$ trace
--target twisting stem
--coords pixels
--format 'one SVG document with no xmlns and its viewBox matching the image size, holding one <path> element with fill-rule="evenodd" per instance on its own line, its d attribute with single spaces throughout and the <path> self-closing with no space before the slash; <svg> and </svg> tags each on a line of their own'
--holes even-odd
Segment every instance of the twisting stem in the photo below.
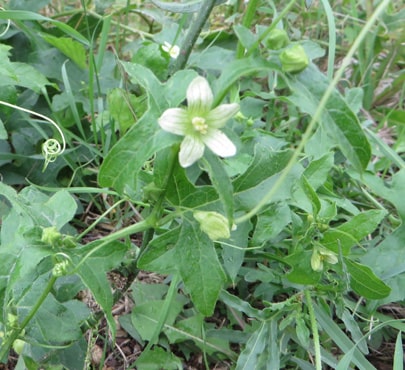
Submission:
<svg viewBox="0 0 405 370">
<path fill-rule="evenodd" d="M 313 334 L 313 339 L 315 352 L 315 356 L 316 370 L 322 370 L 322 363 L 321 358 L 320 343 L 317 323 L 311 297 L 310 292 L 307 288 L 305 291 L 306 306 L 307 304 L 308 312 L 310 317 L 312 336 Z"/>
<path fill-rule="evenodd" d="M 181 47 L 181 51 L 178 57 L 171 66 L 170 70 L 170 74 L 173 74 L 178 71 L 184 68 L 186 64 L 191 52 L 194 45 L 204 25 L 209 17 L 212 10 L 217 0 L 203 0 L 203 1 L 196 20 L 190 27 Z"/>
</svg>

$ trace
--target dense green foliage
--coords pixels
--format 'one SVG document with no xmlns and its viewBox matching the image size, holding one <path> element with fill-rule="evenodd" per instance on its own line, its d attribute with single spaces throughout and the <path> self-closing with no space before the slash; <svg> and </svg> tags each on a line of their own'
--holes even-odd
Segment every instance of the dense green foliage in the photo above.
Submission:
<svg viewBox="0 0 405 370">
<path fill-rule="evenodd" d="M 104 337 L 105 351 L 114 346 L 118 324 L 143 347 L 142 353 L 122 368 L 153 369 L 180 369 L 193 354 L 202 354 L 202 368 L 213 369 L 216 363 L 231 369 L 376 369 L 368 355 L 386 339 L 396 343 L 391 362 L 395 370 L 403 369 L 402 339 L 403 319 L 386 315 L 381 307 L 405 302 L 405 161 L 404 69 L 405 13 L 400 1 L 278 1 L 248 1 L 134 2 L 119 0 L 89 1 L 9 0 L 0 13 L 0 303 L 0 362 L 7 362 L 11 349 L 18 354 L 18 369 L 91 369 L 91 355 L 93 343 L 84 333 L 95 332 L 104 317 L 110 334 Z M 129 313 L 116 318 L 111 309 L 125 295 L 134 303 Z M 111 288 L 111 270 L 128 279 L 124 291 Z M 148 284 L 136 278 L 140 270 L 161 275 L 160 283 Z M 86 288 L 101 310 L 94 310 L 77 297 Z"/>
</svg>

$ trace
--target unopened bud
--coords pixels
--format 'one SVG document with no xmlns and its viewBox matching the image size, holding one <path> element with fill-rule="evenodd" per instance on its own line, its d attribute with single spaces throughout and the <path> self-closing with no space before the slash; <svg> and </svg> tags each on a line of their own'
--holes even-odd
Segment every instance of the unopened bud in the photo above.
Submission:
<svg viewBox="0 0 405 370">
<path fill-rule="evenodd" d="M 269 33 L 268 37 L 264 40 L 265 46 L 269 49 L 274 50 L 278 50 L 288 45 L 290 41 L 288 35 L 286 31 L 282 29 L 274 29 Z"/>
<path fill-rule="evenodd" d="M 13 343 L 13 345 L 12 346 L 14 351 L 19 355 L 22 353 L 26 342 L 20 339 L 16 339 Z"/>
<path fill-rule="evenodd" d="M 299 72 L 305 69 L 309 65 L 309 60 L 307 54 L 302 46 L 297 44 L 290 47 L 282 52 L 279 57 L 282 65 L 282 70 L 285 72 Z"/>
<path fill-rule="evenodd" d="M 193 215 L 195 219 L 199 222 L 201 230 L 207 234 L 210 239 L 214 241 L 220 239 L 228 239 L 230 236 L 229 222 L 226 217 L 216 212 L 196 211 Z"/>
<path fill-rule="evenodd" d="M 54 247 L 60 244 L 62 240 L 62 236 L 60 232 L 54 226 L 52 227 L 44 228 L 42 232 L 42 234 L 41 241 L 53 247 Z"/>
</svg>

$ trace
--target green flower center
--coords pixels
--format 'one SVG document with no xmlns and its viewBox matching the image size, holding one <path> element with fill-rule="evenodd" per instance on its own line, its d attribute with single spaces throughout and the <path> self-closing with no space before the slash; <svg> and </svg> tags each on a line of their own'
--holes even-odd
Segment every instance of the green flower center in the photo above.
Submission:
<svg viewBox="0 0 405 370">
<path fill-rule="evenodd" d="M 203 134 L 207 134 L 208 130 L 208 126 L 205 119 L 197 116 L 197 117 L 192 118 L 192 124 L 195 130 L 200 133 Z"/>
</svg>

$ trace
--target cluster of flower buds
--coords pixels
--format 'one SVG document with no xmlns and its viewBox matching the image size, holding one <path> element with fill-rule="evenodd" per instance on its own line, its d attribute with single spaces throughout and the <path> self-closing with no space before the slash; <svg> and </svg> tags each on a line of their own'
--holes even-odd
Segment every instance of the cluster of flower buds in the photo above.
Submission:
<svg viewBox="0 0 405 370">
<path fill-rule="evenodd" d="M 301 72 L 303 70 L 307 67 L 309 63 L 309 59 L 303 47 L 299 44 L 291 44 L 290 40 L 286 31 L 281 29 L 273 29 L 268 36 L 264 41 L 264 44 L 268 49 L 275 50 L 285 49 L 280 52 L 279 57 L 281 64 L 282 69 L 284 72 L 295 73 Z"/>
</svg>

